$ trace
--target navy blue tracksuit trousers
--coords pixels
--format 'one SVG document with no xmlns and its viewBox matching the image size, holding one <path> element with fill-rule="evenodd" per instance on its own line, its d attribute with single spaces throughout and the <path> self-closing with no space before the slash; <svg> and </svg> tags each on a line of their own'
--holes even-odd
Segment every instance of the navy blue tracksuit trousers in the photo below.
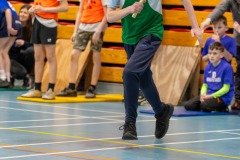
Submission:
<svg viewBox="0 0 240 160">
<path fill-rule="evenodd" d="M 124 47 L 128 57 L 128 61 L 124 68 L 123 75 L 124 94 L 125 108 L 126 115 L 125 122 L 129 122 L 134 123 L 136 122 L 137 114 L 138 100 L 138 96 L 139 88 L 142 90 L 145 97 L 148 101 L 152 107 L 155 112 L 155 114 L 159 114 L 163 112 L 161 100 L 155 84 L 152 77 L 152 73 L 150 69 L 150 64 L 153 57 L 155 53 L 161 44 L 161 40 L 157 37 L 153 35 L 147 35 L 141 39 L 138 43 L 134 45 L 130 45 L 124 44 Z"/>
</svg>

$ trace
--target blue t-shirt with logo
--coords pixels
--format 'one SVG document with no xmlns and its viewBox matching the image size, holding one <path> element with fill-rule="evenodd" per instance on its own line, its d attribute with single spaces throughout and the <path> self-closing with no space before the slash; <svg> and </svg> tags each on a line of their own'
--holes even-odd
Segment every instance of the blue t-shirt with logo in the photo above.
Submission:
<svg viewBox="0 0 240 160">
<path fill-rule="evenodd" d="M 234 95 L 234 74 L 232 66 L 226 61 L 225 60 L 221 60 L 221 62 L 215 67 L 211 64 L 213 63 L 207 63 L 209 64 L 205 67 L 204 74 L 204 84 L 205 82 L 208 86 L 207 94 L 209 95 L 214 93 L 221 89 L 222 88 L 224 84 L 229 84 L 230 86 L 229 92 L 224 95 L 220 97 L 226 105 L 229 105 Z"/>
</svg>

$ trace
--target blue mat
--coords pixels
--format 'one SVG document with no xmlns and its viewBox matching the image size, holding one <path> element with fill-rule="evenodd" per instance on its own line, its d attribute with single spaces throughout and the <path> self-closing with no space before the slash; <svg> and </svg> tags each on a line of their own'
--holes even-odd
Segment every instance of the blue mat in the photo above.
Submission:
<svg viewBox="0 0 240 160">
<path fill-rule="evenodd" d="M 235 115 L 240 114 L 240 110 L 234 110 L 230 112 L 210 112 L 212 113 L 197 111 L 188 111 L 184 109 L 186 108 L 182 107 L 175 107 L 174 110 L 174 112 L 172 116 L 179 117 L 194 116 L 207 116 L 222 115 Z M 153 110 L 143 110 L 145 109 L 138 111 L 141 113 L 151 114 L 155 114 Z"/>
</svg>

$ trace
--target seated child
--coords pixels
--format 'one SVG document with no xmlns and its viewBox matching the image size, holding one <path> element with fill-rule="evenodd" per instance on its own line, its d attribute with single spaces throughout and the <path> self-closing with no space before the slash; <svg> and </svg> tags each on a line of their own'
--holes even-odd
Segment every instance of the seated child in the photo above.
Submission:
<svg viewBox="0 0 240 160">
<path fill-rule="evenodd" d="M 223 60 L 224 54 L 224 46 L 219 42 L 215 42 L 210 45 L 208 53 L 209 58 L 209 62 L 204 71 L 204 81 L 202 86 L 200 95 L 189 100 L 189 101 L 185 102 L 184 106 L 186 110 L 200 110 L 205 112 L 218 111 L 220 112 L 227 111 L 227 108 L 231 101 L 234 95 L 234 88 L 233 71 L 232 67 L 227 61 Z"/>
</svg>

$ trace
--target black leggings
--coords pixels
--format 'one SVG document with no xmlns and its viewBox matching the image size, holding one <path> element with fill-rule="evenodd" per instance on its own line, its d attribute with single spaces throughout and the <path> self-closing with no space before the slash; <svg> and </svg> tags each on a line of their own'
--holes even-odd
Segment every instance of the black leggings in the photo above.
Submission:
<svg viewBox="0 0 240 160">
<path fill-rule="evenodd" d="M 207 100 L 208 101 L 202 102 L 200 100 L 200 96 L 196 96 L 198 97 L 195 97 L 184 103 L 184 106 L 186 110 L 190 110 L 199 111 L 201 110 L 205 112 L 217 111 L 221 112 L 226 111 L 227 107 L 224 103 L 220 98 L 215 99 L 215 98 Z"/>
</svg>

